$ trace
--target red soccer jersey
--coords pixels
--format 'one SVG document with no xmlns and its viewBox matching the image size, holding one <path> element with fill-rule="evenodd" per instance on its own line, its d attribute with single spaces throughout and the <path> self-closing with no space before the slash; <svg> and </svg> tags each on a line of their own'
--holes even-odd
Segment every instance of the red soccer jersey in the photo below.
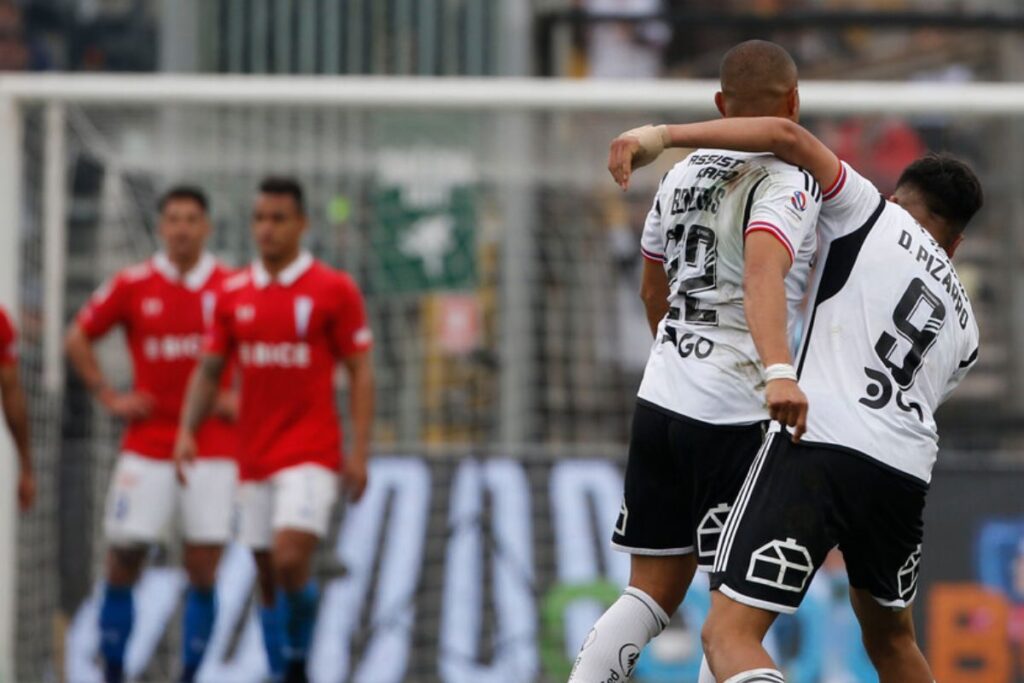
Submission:
<svg viewBox="0 0 1024 683">
<path fill-rule="evenodd" d="M 310 462 L 338 470 L 341 462 L 341 428 L 335 404 L 333 376 L 336 360 L 369 349 L 372 343 L 361 292 L 349 275 L 332 269 L 304 253 L 273 280 L 260 263 L 227 280 L 218 301 L 215 318 L 206 342 L 206 351 L 236 360 L 242 383 L 239 425 L 239 455 L 240 477 L 244 480 L 264 480 L 281 469 Z"/>
<path fill-rule="evenodd" d="M 97 290 L 78 315 L 77 321 L 90 340 L 102 336 L 117 324 L 124 327 L 132 359 L 135 391 L 153 396 L 155 406 L 150 417 L 128 423 L 122 445 L 124 450 L 157 459 L 171 459 L 186 387 L 201 350 L 204 333 L 212 318 L 220 285 L 233 272 L 206 253 L 197 265 L 182 277 L 164 254 L 158 254 L 148 261 L 125 269 Z M 234 457 L 236 449 L 235 425 L 213 417 L 203 425 L 197 438 L 200 456 Z"/>
<path fill-rule="evenodd" d="M 17 350 L 16 331 L 6 311 L 0 306 L 0 366 L 6 366 L 11 365 L 17 362 Z"/>
</svg>

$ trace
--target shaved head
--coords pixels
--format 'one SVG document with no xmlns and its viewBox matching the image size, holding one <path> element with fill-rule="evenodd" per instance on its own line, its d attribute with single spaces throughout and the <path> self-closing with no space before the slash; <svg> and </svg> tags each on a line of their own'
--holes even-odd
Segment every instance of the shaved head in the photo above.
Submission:
<svg viewBox="0 0 1024 683">
<path fill-rule="evenodd" d="M 774 43 L 761 40 L 750 40 L 733 47 L 723 58 L 720 69 L 721 99 L 719 106 L 725 116 L 784 116 L 795 120 L 798 112 L 798 103 L 795 96 L 798 76 L 796 64 L 785 49 Z"/>
</svg>

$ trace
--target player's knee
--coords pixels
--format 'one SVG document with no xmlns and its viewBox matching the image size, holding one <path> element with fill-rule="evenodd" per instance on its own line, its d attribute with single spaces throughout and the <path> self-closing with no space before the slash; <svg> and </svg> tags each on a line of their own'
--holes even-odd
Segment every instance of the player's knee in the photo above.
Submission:
<svg viewBox="0 0 1024 683">
<path fill-rule="evenodd" d="M 185 566 L 190 585 L 202 589 L 208 589 L 213 588 L 216 580 L 217 563 L 211 561 L 206 558 L 194 559 L 186 559 Z"/>
<path fill-rule="evenodd" d="M 640 581 L 634 581 L 630 580 L 630 586 L 642 591 L 658 604 L 666 614 L 671 615 L 677 611 L 685 595 L 685 587 L 681 588 L 678 586 L 666 584 L 662 582 Z"/>
<path fill-rule="evenodd" d="M 296 590 L 305 585 L 308 580 L 309 568 L 309 559 L 301 549 L 285 546 L 275 548 L 273 558 L 273 571 L 277 584 L 288 590 Z"/>
<path fill-rule="evenodd" d="M 705 655 L 709 661 L 713 661 L 716 653 L 725 649 L 730 638 L 730 632 L 735 630 L 716 612 L 712 611 L 708 616 L 703 625 L 701 632 L 701 637 L 703 649 Z"/>
<path fill-rule="evenodd" d="M 145 556 L 145 548 L 133 545 L 123 545 L 121 546 L 112 546 L 108 553 L 108 582 L 113 585 L 124 586 L 133 585 L 139 578 Z"/>
<path fill-rule="evenodd" d="M 758 625 L 732 610 L 715 609 L 714 603 L 712 609 L 704 623 L 701 632 L 701 637 L 705 655 L 709 661 L 715 661 L 716 656 L 728 651 L 739 643 L 759 643 L 763 636 L 759 634 Z"/>
<path fill-rule="evenodd" d="M 674 614 L 683 600 L 696 568 L 696 561 L 693 555 L 659 557 L 633 556 L 631 563 L 631 571 L 629 585 L 642 591 L 652 598 L 669 615 Z"/>
</svg>

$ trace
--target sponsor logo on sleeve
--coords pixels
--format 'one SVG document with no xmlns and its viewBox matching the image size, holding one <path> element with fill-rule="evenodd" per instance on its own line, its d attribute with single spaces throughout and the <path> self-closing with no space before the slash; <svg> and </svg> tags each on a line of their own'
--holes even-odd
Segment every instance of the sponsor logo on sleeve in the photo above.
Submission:
<svg viewBox="0 0 1024 683">
<path fill-rule="evenodd" d="M 357 346 L 366 346 L 373 342 L 373 332 L 367 327 L 363 327 L 354 333 L 354 341 Z"/>
</svg>

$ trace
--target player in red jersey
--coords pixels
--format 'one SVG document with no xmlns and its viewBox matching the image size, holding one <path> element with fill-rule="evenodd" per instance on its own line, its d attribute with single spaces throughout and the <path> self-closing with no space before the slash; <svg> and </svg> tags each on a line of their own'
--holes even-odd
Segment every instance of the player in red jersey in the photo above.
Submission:
<svg viewBox="0 0 1024 683">
<path fill-rule="evenodd" d="M 36 488 L 32 465 L 26 397 L 19 379 L 16 331 L 6 311 L 0 306 L 0 396 L 4 417 L 14 442 L 19 458 L 19 476 L 17 486 L 17 495 L 19 507 L 23 512 L 28 510 L 34 503 Z"/>
<path fill-rule="evenodd" d="M 286 675 L 285 681 L 306 681 L 305 661 L 315 619 L 318 593 L 310 578 L 311 561 L 319 539 L 326 534 L 337 492 L 339 471 L 350 500 L 359 500 L 366 486 L 368 451 L 373 412 L 374 388 L 370 349 L 373 342 L 359 288 L 347 274 L 331 269 L 301 249 L 301 241 L 307 227 L 302 188 L 292 179 L 270 178 L 261 183 L 251 226 L 260 257 L 249 269 L 225 281 L 202 359 L 190 382 L 175 454 L 181 476 L 187 480 L 196 452 L 196 430 L 211 409 L 223 369 L 229 360 L 237 361 L 242 383 L 239 423 L 241 539 L 254 549 L 260 578 L 264 638 L 273 676 Z M 351 399 L 350 410 L 354 432 L 351 451 L 342 459 L 342 438 L 335 403 L 334 369 L 339 360 L 349 375 Z"/>
<path fill-rule="evenodd" d="M 180 511 L 185 542 L 184 563 L 190 583 L 185 602 L 182 681 L 191 681 L 202 660 L 215 618 L 214 587 L 216 569 L 225 543 L 230 539 L 232 507 L 237 481 L 233 395 L 229 386 L 221 385 L 214 417 L 205 421 L 197 437 L 200 460 L 187 487 L 181 487 L 176 480 L 172 455 L 178 420 L 188 378 L 199 356 L 205 329 L 212 318 L 219 286 L 232 272 L 203 249 L 210 232 L 205 195 L 197 188 L 179 187 L 168 191 L 160 201 L 159 233 L 164 249 L 146 262 L 126 268 L 99 289 L 85 305 L 67 335 L 66 348 L 69 360 L 91 393 L 113 415 L 127 422 L 121 451 L 109 489 L 104 527 L 109 545 L 107 579 L 100 613 L 101 647 L 108 683 L 124 680 L 124 650 L 133 622 L 132 588 L 140 576 L 147 545 L 163 539 L 174 514 Z M 133 368 L 134 388 L 123 393 L 111 388 L 94 354 L 93 342 L 117 325 L 125 330 Z"/>
</svg>

